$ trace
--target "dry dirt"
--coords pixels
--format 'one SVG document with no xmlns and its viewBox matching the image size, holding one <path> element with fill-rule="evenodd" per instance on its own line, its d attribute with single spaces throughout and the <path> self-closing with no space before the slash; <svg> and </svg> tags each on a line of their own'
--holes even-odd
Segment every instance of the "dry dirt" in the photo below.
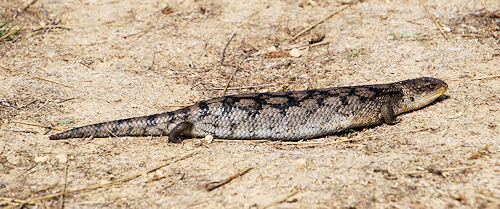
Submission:
<svg viewBox="0 0 500 209">
<path fill-rule="evenodd" d="M 339 1 L 272 1 L 144 0 L 140 1 L 94 0 L 40 0 L 25 8 L 32 0 L 0 0 L 0 22 L 12 21 L 16 28 L 25 27 L 17 33 L 0 41 L 0 206 L 20 208 L 24 199 L 24 207 L 51 208 L 123 208 L 266 208 L 500 208 L 500 202 L 500 14 L 500 2 L 496 0 L 468 1 L 425 1 L 427 12 L 419 1 L 369 0 L 352 5 L 291 42 L 293 35 L 346 4 Z M 47 136 L 58 131 L 28 124 L 36 124 L 62 129 L 104 121 L 169 111 L 200 100 L 226 94 L 288 90 L 298 90 L 336 86 L 392 82 L 422 76 L 441 78 L 450 85 L 446 96 L 426 108 L 399 116 L 401 122 L 395 125 L 382 125 L 306 141 L 293 145 L 269 141 L 230 141 L 198 139 L 186 139 L 183 144 L 168 144 L 166 137 L 130 137 L 50 141 Z M 211 191 L 206 191 L 205 184 L 226 179 L 250 167 L 254 169 Z M 289 51 L 319 40 L 325 35 L 321 43 L 293 53 L 301 57 L 290 56 Z M 224 63 L 220 64 L 222 51 L 233 33 L 233 38 L 226 49 Z M 101 184 L 85 191 L 73 190 Z M 32 77 L 26 74 L 38 76 L 58 83 Z M 440 24 L 441 33 L 431 16 Z M 157 170 L 147 173 L 152 168 L 163 166 Z M 126 182 L 118 180 L 131 176 Z"/>
</svg>

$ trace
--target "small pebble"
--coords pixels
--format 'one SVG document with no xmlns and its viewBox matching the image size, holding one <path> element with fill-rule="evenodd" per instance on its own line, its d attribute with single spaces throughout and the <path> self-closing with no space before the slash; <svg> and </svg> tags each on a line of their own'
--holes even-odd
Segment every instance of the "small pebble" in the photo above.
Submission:
<svg viewBox="0 0 500 209">
<path fill-rule="evenodd" d="M 34 158 L 34 162 L 39 163 L 46 162 L 48 160 L 48 156 L 40 156 L 42 157 L 38 157 Z"/>
<path fill-rule="evenodd" d="M 207 135 L 204 139 L 207 144 L 209 144 L 213 142 L 214 137 L 211 135 Z"/>
<path fill-rule="evenodd" d="M 302 50 L 295 48 L 289 51 L 290 56 L 295 57 L 299 57 L 303 54 L 303 50 Z"/>
<path fill-rule="evenodd" d="M 278 51 L 276 47 L 274 46 L 272 46 L 266 49 L 266 53 L 269 53 Z"/>
<path fill-rule="evenodd" d="M 59 154 L 57 155 L 56 156 L 56 160 L 57 158 L 58 162 L 62 164 L 67 162 L 68 160 L 67 154 Z"/>
</svg>

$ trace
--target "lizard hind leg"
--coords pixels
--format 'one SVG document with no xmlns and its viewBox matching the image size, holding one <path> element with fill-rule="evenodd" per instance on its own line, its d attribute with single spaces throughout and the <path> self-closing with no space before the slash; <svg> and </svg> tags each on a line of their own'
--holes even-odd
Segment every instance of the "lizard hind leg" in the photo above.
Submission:
<svg viewBox="0 0 500 209">
<path fill-rule="evenodd" d="M 168 137 L 169 142 L 175 143 L 179 143 L 182 142 L 181 135 L 184 132 L 191 129 L 193 126 L 193 124 L 189 122 L 182 122 L 178 124 L 169 132 Z"/>
</svg>

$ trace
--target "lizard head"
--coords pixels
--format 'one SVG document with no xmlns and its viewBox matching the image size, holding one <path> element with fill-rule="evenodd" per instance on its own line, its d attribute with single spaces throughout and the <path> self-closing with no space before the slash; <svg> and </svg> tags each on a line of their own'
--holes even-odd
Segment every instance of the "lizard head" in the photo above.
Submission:
<svg viewBox="0 0 500 209">
<path fill-rule="evenodd" d="M 399 82 L 395 85 L 400 85 L 403 92 L 403 99 L 401 104 L 403 112 L 405 112 L 421 108 L 431 103 L 445 93 L 448 87 L 447 83 L 441 80 L 435 78 L 425 77 L 421 77 L 423 78 L 412 79 Z"/>
</svg>

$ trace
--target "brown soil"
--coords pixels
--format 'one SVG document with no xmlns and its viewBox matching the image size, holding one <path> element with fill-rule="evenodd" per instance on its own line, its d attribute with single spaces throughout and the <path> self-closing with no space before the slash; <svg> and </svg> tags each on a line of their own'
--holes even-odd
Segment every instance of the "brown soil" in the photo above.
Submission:
<svg viewBox="0 0 500 209">
<path fill-rule="evenodd" d="M 317 0 L 285 1 L 210 1 L 206 0 L 138 1 L 36 1 L 24 10 L 31 0 L 0 0 L 0 24 L 12 19 L 15 28 L 24 27 L 19 32 L 0 41 L 0 206 L 20 206 L 20 201 L 38 198 L 24 206 L 56 207 L 213 208 L 263 208 L 267 206 L 278 208 L 500 208 L 500 202 L 500 28 L 500 3 L 494 0 L 476 1 L 425 1 L 427 12 L 419 1 L 391 1 L 369 0 L 353 5 L 290 42 L 295 34 L 343 6 L 342 2 Z M 395 125 L 381 125 L 294 144 L 266 141 L 236 141 L 188 139 L 181 144 L 167 143 L 166 137 L 130 137 L 50 141 L 47 136 L 58 131 L 26 124 L 30 123 L 62 129 L 104 121 L 169 111 L 200 100 L 226 94 L 319 88 L 324 87 L 392 82 L 422 76 L 444 79 L 450 86 L 445 98 L 423 109 L 399 116 L 401 122 Z M 207 191 L 204 185 L 227 178 L 250 167 L 254 169 L 211 191 Z M 234 36 L 225 51 L 224 64 L 220 65 L 221 53 L 234 31 Z M 319 44 L 300 50 L 290 50 L 319 41 Z M 78 192 L 73 190 L 101 184 L 101 186 Z M 162 168 L 148 173 L 143 172 L 165 164 Z M 58 83 L 32 77 L 26 74 L 38 76 Z M 128 176 L 133 176 L 126 181 L 116 181 Z M 195 152 L 184 160 L 178 158 Z M 64 197 L 56 193 L 67 191 Z M 431 16 L 440 24 L 439 29 Z"/>
</svg>

